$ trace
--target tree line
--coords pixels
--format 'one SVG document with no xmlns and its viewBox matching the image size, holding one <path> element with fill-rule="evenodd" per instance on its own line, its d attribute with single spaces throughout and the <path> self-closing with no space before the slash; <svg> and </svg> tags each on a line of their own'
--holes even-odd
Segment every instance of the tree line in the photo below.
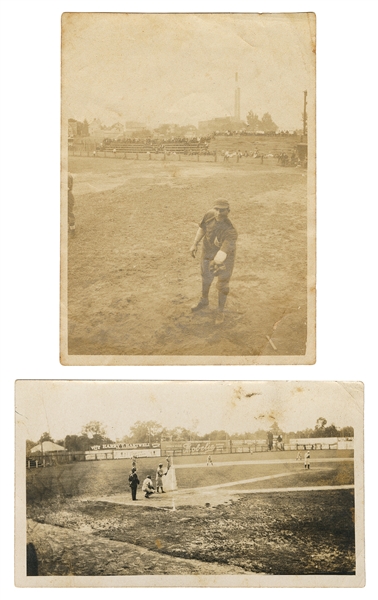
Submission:
<svg viewBox="0 0 378 600">
<path fill-rule="evenodd" d="M 255 131 L 264 131 L 264 133 L 272 132 L 276 132 L 278 127 L 268 112 L 263 115 L 261 119 L 251 109 L 247 115 L 246 120 L 251 130 Z"/>
<path fill-rule="evenodd" d="M 258 115 L 251 110 L 250 110 L 246 116 L 245 124 L 251 130 L 255 132 L 258 131 L 266 133 L 272 133 L 276 132 L 278 128 L 277 124 L 273 120 L 269 112 L 264 113 L 260 119 Z M 138 137 L 144 137 L 153 135 L 153 133 L 167 136 L 168 135 L 185 135 L 186 131 L 191 127 L 197 131 L 197 127 L 190 125 L 181 126 L 174 124 L 165 123 L 151 130 L 147 129 L 141 130 L 137 133 Z M 76 124 L 77 136 L 81 137 L 85 137 L 89 135 L 89 124 L 86 119 L 82 122 L 72 118 L 67 120 L 72 124 Z M 100 129 L 109 131 L 118 126 L 120 123 L 115 123 L 110 126 L 101 123 Z"/>
<path fill-rule="evenodd" d="M 328 425 L 325 417 L 319 417 L 314 427 L 303 430 L 284 432 L 275 421 L 269 428 L 252 432 L 248 431 L 237 434 L 230 434 L 225 430 L 213 430 L 200 436 L 196 430 L 196 423 L 192 428 L 176 427 L 172 429 L 166 428 L 156 421 L 138 421 L 131 426 L 129 435 L 125 435 L 120 439 L 112 440 L 107 434 L 106 428 L 100 421 L 91 421 L 83 426 L 80 435 L 66 435 L 64 439 L 54 440 L 48 432 L 44 432 L 37 442 L 30 440 L 26 441 L 27 453 L 34 446 L 43 442 L 50 441 L 62 446 L 69 452 L 84 452 L 94 446 L 100 446 L 104 444 L 121 443 L 147 443 L 152 444 L 164 441 L 201 441 L 210 440 L 214 441 L 228 440 L 258 440 L 267 439 L 268 432 L 282 436 L 284 440 L 292 438 L 341 437 L 354 437 L 354 428 L 350 426 L 339 428 L 332 424 Z"/>
</svg>

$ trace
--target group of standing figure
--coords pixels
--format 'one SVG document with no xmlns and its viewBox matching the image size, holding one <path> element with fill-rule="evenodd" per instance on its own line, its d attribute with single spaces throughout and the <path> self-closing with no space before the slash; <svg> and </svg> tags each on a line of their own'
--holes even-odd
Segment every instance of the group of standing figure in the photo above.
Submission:
<svg viewBox="0 0 378 600">
<path fill-rule="evenodd" d="M 164 473 L 163 463 L 159 463 L 156 473 L 155 487 L 153 484 L 151 475 L 147 475 L 142 484 L 142 490 L 144 493 L 145 498 L 149 498 L 153 493 L 165 493 L 163 486 L 163 477 L 166 477 L 170 471 L 171 467 L 171 458 L 167 457 L 166 461 L 167 463 L 166 470 Z M 137 490 L 140 483 L 137 472 L 136 459 L 133 457 L 132 468 L 128 479 L 131 492 L 131 496 L 133 501 L 137 500 Z M 172 477 L 171 488 L 175 490 L 175 478 L 172 472 Z"/>
<path fill-rule="evenodd" d="M 310 469 L 310 452 L 309 450 L 305 453 L 304 458 L 304 468 L 306 469 Z M 300 451 L 297 454 L 296 460 L 299 461 L 303 460 L 302 459 L 302 455 Z"/>
</svg>

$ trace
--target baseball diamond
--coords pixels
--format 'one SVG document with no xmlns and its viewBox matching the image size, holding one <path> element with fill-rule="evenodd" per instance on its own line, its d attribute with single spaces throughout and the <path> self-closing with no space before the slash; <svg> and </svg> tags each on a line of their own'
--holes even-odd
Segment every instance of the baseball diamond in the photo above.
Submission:
<svg viewBox="0 0 378 600">
<path fill-rule="evenodd" d="M 40 575 L 141 574 L 147 571 L 151 574 L 181 574 L 236 574 L 245 573 L 288 574 L 351 574 L 355 573 L 354 534 L 354 463 L 352 450 L 316 450 L 312 453 L 312 463 L 310 471 L 295 460 L 295 452 L 259 453 L 257 458 L 241 454 L 213 456 L 213 466 L 207 466 L 207 455 L 176 457 L 170 469 L 175 468 L 178 488 L 163 494 L 154 492 L 146 497 L 139 488 L 136 502 L 130 497 L 124 460 L 76 463 L 27 472 L 27 488 L 28 542 L 34 544 L 40 563 Z M 156 469 L 156 458 L 138 458 L 138 476 L 141 482 Z M 47 541 L 54 534 L 59 561 Z"/>
</svg>

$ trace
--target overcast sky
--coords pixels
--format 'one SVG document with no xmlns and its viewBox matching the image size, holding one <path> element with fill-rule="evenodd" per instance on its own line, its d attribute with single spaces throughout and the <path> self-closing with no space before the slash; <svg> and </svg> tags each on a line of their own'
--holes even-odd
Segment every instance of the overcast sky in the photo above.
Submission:
<svg viewBox="0 0 378 600">
<path fill-rule="evenodd" d="M 107 429 L 108 436 L 113 439 L 120 438 L 129 433 L 129 428 L 138 420 L 154 420 L 169 428 L 179 426 L 196 429 L 199 435 L 217 429 L 224 429 L 229 433 L 252 431 L 269 427 L 275 420 L 284 431 L 304 429 L 315 426 L 317 418 L 323 417 L 338 427 L 349 425 L 356 426 L 362 411 L 362 383 L 311 382 L 162 382 L 18 381 L 16 389 L 16 412 L 21 427 L 25 426 L 25 437 L 37 441 L 43 432 L 48 431 L 54 439 L 62 439 L 68 434 L 80 434 L 82 426 L 93 420 L 101 421 Z"/>
<path fill-rule="evenodd" d="M 308 90 L 310 104 L 314 95 L 314 60 L 308 16 L 304 14 L 279 15 L 179 14 L 77 14 L 66 14 L 63 18 L 63 108 L 65 116 L 80 120 L 98 118 L 107 124 L 136 120 L 155 126 L 164 122 L 199 125 L 197 121 L 234 114 L 235 72 L 238 72 L 241 92 L 241 119 L 245 118 L 250 109 L 261 117 L 267 111 L 279 127 L 287 129 L 300 128 L 303 108 L 303 91 Z"/>
</svg>

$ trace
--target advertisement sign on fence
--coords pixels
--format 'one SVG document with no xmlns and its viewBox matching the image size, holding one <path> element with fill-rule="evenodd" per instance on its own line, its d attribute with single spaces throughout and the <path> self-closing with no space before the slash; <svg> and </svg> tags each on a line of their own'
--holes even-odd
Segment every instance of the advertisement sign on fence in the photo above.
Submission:
<svg viewBox="0 0 378 600">
<path fill-rule="evenodd" d="M 163 454 L 167 453 L 182 454 L 188 455 L 193 454 L 206 454 L 219 452 L 220 453 L 230 452 L 230 440 L 216 441 L 204 440 L 206 441 L 190 441 L 168 442 L 161 442 L 161 449 Z"/>
<path fill-rule="evenodd" d="M 147 448 L 147 449 L 140 448 L 132 450 L 114 450 L 114 459 L 131 458 L 136 457 L 134 458 L 153 457 L 160 457 L 161 455 L 160 448 L 151 449 Z"/>
<path fill-rule="evenodd" d="M 109 450 L 105 452 L 98 450 L 89 451 L 85 453 L 85 459 L 89 460 L 122 459 L 141 458 L 146 457 L 160 457 L 161 455 L 160 448 L 138 448 L 124 450 Z"/>
</svg>

